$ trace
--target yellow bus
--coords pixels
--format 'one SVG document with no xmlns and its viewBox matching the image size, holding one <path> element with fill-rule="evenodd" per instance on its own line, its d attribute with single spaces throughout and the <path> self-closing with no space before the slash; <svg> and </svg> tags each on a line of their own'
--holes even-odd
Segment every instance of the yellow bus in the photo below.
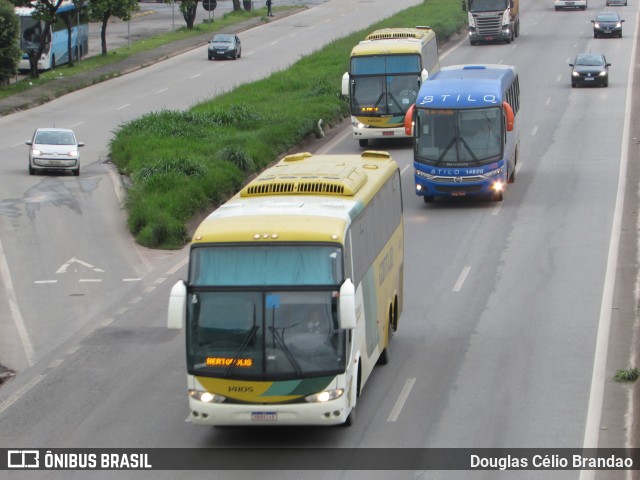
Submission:
<svg viewBox="0 0 640 480">
<path fill-rule="evenodd" d="M 349 97 L 353 135 L 361 147 L 367 147 L 371 139 L 400 138 L 407 138 L 403 125 L 404 116 L 408 108 L 414 104 L 421 85 L 427 78 L 439 69 L 439 58 L 436 35 L 428 26 L 413 28 L 388 28 L 374 31 L 352 49 L 350 58 L 349 71 L 342 76 L 342 94 Z"/>
<path fill-rule="evenodd" d="M 262 173 L 201 223 L 194 235 L 190 249 L 188 277 L 172 286 L 168 309 L 168 328 L 185 328 L 190 422 L 202 425 L 350 425 L 354 418 L 357 399 L 376 363 L 388 363 L 391 336 L 397 328 L 403 305 L 403 268 L 404 248 L 401 180 L 398 166 L 387 152 L 366 151 L 359 155 L 313 155 L 305 152 L 287 156 Z"/>
</svg>

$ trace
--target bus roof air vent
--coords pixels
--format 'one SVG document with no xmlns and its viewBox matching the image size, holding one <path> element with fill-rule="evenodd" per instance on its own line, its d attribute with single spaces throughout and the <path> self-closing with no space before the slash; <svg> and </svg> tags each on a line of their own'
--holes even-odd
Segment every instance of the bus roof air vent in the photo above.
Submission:
<svg viewBox="0 0 640 480">
<path fill-rule="evenodd" d="M 397 39 L 419 39 L 424 37 L 426 33 L 423 26 L 419 29 L 403 28 L 393 28 L 378 30 L 371 33 L 365 37 L 365 40 L 374 40 Z"/>
<path fill-rule="evenodd" d="M 385 151 L 367 150 L 360 155 L 364 159 L 371 159 L 388 160 L 392 159 L 389 153 Z"/>
<path fill-rule="evenodd" d="M 362 167 L 347 167 L 343 164 L 333 164 L 319 163 L 315 165 L 305 165 L 301 163 L 287 165 L 279 164 L 269 169 L 242 189 L 240 193 L 241 197 L 250 197 L 274 195 L 315 195 L 352 196 L 367 182 L 367 175 Z M 368 158 L 378 158 L 376 157 L 364 157 Z"/>
<path fill-rule="evenodd" d="M 301 153 L 292 154 L 288 155 L 283 158 L 283 160 L 288 162 L 291 161 L 299 161 L 313 156 L 313 154 L 308 152 L 299 152 Z"/>
</svg>

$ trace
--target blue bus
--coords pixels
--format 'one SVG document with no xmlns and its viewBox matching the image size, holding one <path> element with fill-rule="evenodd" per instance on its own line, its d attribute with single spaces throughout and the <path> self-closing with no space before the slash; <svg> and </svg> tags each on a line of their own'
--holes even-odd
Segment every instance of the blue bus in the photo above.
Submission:
<svg viewBox="0 0 640 480">
<path fill-rule="evenodd" d="M 38 70 L 42 71 L 52 69 L 61 64 L 68 63 L 69 59 L 68 32 L 64 19 L 65 15 L 71 22 L 71 53 L 77 60 L 87 54 L 88 46 L 89 2 L 84 2 L 79 8 L 70 0 L 63 0 L 56 12 L 56 21 L 52 24 L 47 32 L 44 31 L 46 25 L 44 21 L 34 18 L 35 10 L 34 6 L 24 7 L 16 7 L 15 11 L 20 21 L 21 26 L 20 47 L 24 53 L 18 64 L 18 70 L 25 71 L 30 70 L 28 51 L 38 50 L 41 36 L 46 34 L 46 41 L 44 50 L 38 61 Z"/>
<path fill-rule="evenodd" d="M 422 85 L 415 103 L 405 116 L 405 131 L 414 137 L 414 162 L 415 192 L 428 203 L 433 202 L 436 197 L 453 197 L 470 196 L 491 198 L 501 202 L 507 184 L 514 181 L 519 148 L 519 137 L 518 116 L 520 96 L 518 75 L 515 67 L 503 65 L 458 65 L 441 68 Z"/>
</svg>

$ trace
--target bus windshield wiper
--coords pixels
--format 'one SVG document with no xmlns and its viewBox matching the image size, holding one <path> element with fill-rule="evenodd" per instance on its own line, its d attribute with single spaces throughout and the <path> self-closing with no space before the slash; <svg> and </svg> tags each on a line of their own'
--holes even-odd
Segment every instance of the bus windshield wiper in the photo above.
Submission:
<svg viewBox="0 0 640 480">
<path fill-rule="evenodd" d="M 456 137 L 454 136 L 449 143 L 440 156 L 437 161 L 438 163 L 442 161 L 442 160 L 451 148 L 455 143 L 456 141 Z"/>
<path fill-rule="evenodd" d="M 254 337 L 258 329 L 258 326 L 254 324 L 248 333 L 245 337 L 240 347 L 235 355 L 233 356 L 232 361 L 226 369 L 224 377 L 227 379 L 236 365 L 238 360 Z"/>
<path fill-rule="evenodd" d="M 272 326 L 269 327 L 272 333 L 277 343 L 281 348 L 285 355 L 300 377 L 303 377 L 302 369 L 300 367 L 294 356 L 286 345 L 282 337 L 282 334 L 279 330 Z"/>
</svg>

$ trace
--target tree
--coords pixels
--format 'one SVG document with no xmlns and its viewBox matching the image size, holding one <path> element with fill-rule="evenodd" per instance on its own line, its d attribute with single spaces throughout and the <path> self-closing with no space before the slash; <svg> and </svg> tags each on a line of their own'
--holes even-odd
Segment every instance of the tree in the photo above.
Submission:
<svg viewBox="0 0 640 480">
<path fill-rule="evenodd" d="M 193 29 L 194 24 L 199 0 L 181 0 L 179 8 L 187 25 L 187 29 Z"/>
<path fill-rule="evenodd" d="M 112 15 L 125 21 L 129 21 L 133 13 L 140 10 L 137 0 L 90 0 L 91 18 L 101 22 L 101 51 L 102 55 L 107 55 L 106 33 L 108 21 Z"/>
<path fill-rule="evenodd" d="M 240 0 L 233 0 L 233 11 L 242 11 L 241 5 L 240 4 Z"/>
<path fill-rule="evenodd" d="M 30 6 L 34 8 L 33 19 L 41 21 L 44 25 L 43 31 L 39 31 L 40 25 L 33 33 L 33 37 L 27 40 L 23 43 L 23 47 L 29 58 L 30 70 L 30 78 L 39 78 L 38 61 L 51 39 L 50 33 L 51 27 L 56 22 L 56 13 L 63 0 L 36 0 L 32 2 L 29 0 L 14 0 L 15 6 Z M 52 64 L 52 69 L 56 66 Z"/>
<path fill-rule="evenodd" d="M 21 54 L 19 46 L 20 36 L 20 23 L 14 9 L 14 5 L 4 0 L 0 0 L 0 85 L 7 83 L 9 79 L 16 74 L 17 68 Z"/>
</svg>

